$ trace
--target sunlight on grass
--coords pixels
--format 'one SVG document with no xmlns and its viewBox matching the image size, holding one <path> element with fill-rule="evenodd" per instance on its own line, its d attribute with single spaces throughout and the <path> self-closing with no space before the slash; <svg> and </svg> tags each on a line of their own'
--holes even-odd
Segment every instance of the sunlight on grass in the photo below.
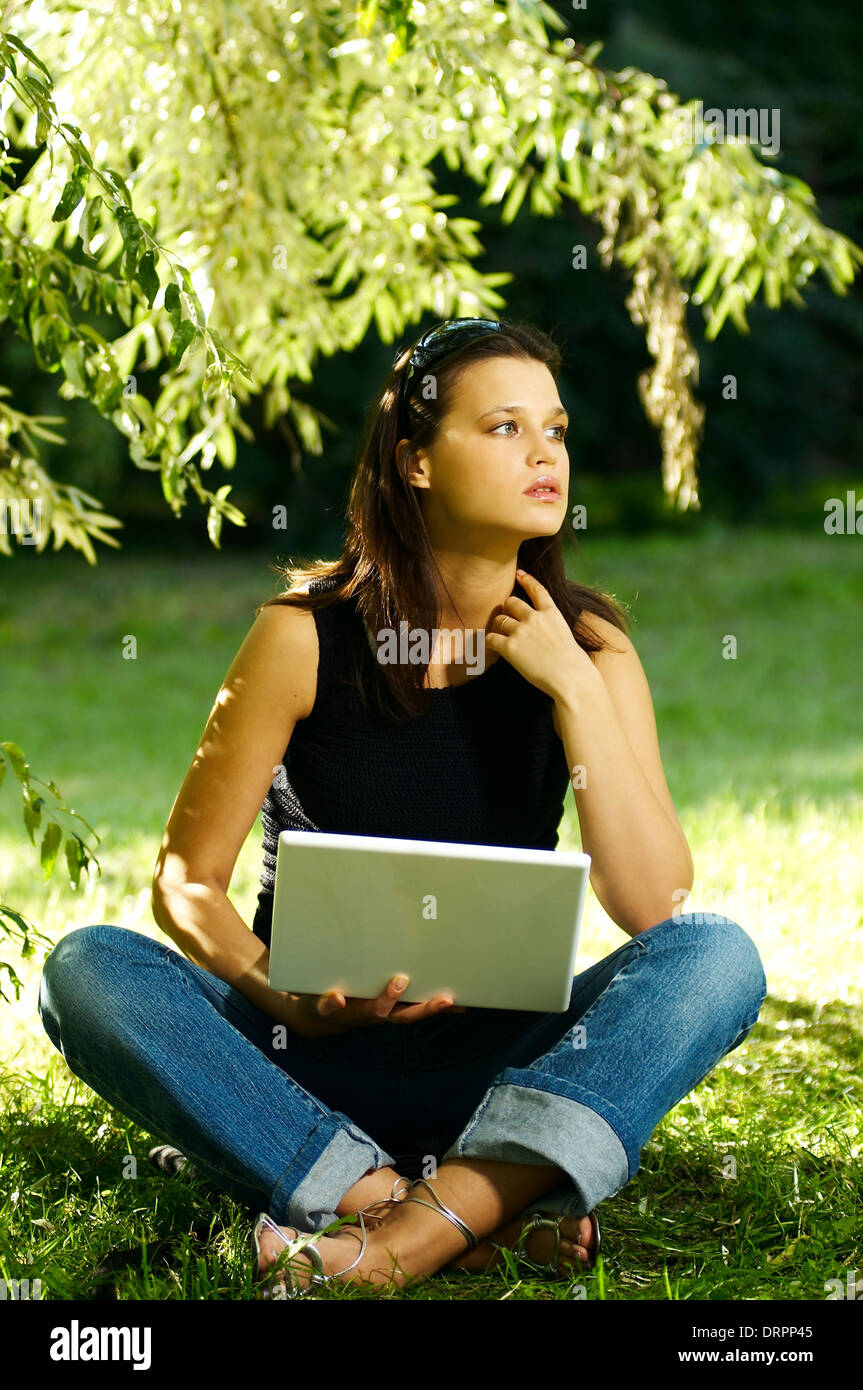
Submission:
<svg viewBox="0 0 863 1390">
<path fill-rule="evenodd" d="M 442 1275 L 399 1298 L 823 1298 L 823 1286 L 863 1249 L 863 1223 L 853 1177 L 861 1158 L 861 1019 L 863 1015 L 863 737 L 860 724 L 862 552 L 826 537 L 768 532 L 583 542 L 577 577 L 632 605 L 632 635 L 651 685 L 665 770 L 696 863 L 696 887 L 682 910 L 720 913 L 739 922 L 759 945 L 768 979 L 768 998 L 753 1034 L 665 1118 L 645 1148 L 640 1173 L 602 1212 L 612 1237 L 602 1271 L 576 1287 L 523 1277 Z M 63 552 L 5 562 L 0 626 L 4 737 L 21 743 L 35 772 L 56 780 L 68 801 L 97 828 L 102 875 L 72 891 L 60 874 L 44 885 L 35 853 L 23 837 L 15 785 L 0 790 L 1 896 L 54 939 L 88 923 L 112 922 L 165 941 L 149 912 L 150 879 L 164 826 L 221 681 L 261 602 L 275 591 L 266 561 L 238 554 L 191 560 L 105 555 L 95 573 Z M 247 1214 L 228 1199 L 187 1181 L 142 1171 L 133 1192 L 117 1178 L 122 1154 L 145 1154 L 149 1138 L 72 1077 L 44 1035 L 35 1007 L 41 961 L 20 963 L 9 955 L 25 986 L 21 1000 L 0 1010 L 10 1180 L 0 1213 L 4 1249 L 24 1272 L 38 1244 L 57 1297 L 87 1281 L 110 1245 L 153 1244 L 153 1260 L 116 1276 L 121 1297 L 250 1297 Z M 251 924 L 261 865 L 260 819 L 240 853 L 229 894 L 241 916 Z M 618 948 L 625 938 L 589 892 L 578 969 Z M 579 847 L 577 817 L 569 805 L 561 828 L 560 847 Z M 138 637 L 138 661 L 120 659 L 121 639 L 130 632 Z M 721 644 L 728 633 L 738 636 L 738 660 L 722 660 Z M 323 1297 L 367 1296 L 336 1288 Z"/>
</svg>

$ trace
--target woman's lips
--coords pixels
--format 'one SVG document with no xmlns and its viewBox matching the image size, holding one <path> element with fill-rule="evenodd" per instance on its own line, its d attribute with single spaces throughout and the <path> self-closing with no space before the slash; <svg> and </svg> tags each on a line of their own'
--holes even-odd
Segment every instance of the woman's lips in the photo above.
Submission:
<svg viewBox="0 0 863 1390">
<path fill-rule="evenodd" d="M 538 485 L 526 491 L 524 495 L 537 500 L 546 501 L 558 501 L 562 497 L 559 489 L 550 485 L 546 487 Z"/>
</svg>

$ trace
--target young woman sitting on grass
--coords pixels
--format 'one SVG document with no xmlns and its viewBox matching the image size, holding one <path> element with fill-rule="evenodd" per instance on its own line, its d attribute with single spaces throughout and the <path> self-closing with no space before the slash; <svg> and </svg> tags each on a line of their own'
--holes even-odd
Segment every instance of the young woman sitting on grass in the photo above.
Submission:
<svg viewBox="0 0 863 1390">
<path fill-rule="evenodd" d="M 500 1261 L 504 1247 L 565 1278 L 595 1262 L 599 1238 L 595 1209 L 632 1179 L 654 1127 L 754 1026 L 767 988 L 758 949 L 735 921 L 679 912 L 693 879 L 692 858 L 664 777 L 649 686 L 617 604 L 565 577 L 560 540 L 568 518 L 567 416 L 556 389 L 561 357 L 552 339 L 526 324 L 450 319 L 399 355 L 369 415 L 350 495 L 344 551 L 338 561 L 285 570 L 287 590 L 262 606 L 224 681 L 168 822 L 153 878 L 156 922 L 182 952 L 115 925 L 88 926 L 62 939 L 46 963 L 40 999 L 44 1027 L 73 1070 L 112 1105 L 182 1152 L 221 1188 L 262 1213 L 255 1225 L 256 1277 L 286 1297 L 326 1280 L 398 1285 L 452 1267 L 479 1272 Z M 276 992 L 267 983 L 277 834 L 284 828 L 553 849 L 570 788 L 597 898 L 629 940 L 574 978 L 568 1011 L 556 1014 L 456 1007 L 450 998 L 402 1004 L 396 979 L 374 1000 Z M 485 670 L 476 675 L 458 660 L 377 662 L 375 640 L 406 628 L 485 634 Z M 252 932 L 226 896 L 237 855 L 262 808 L 265 867 Z"/>
</svg>

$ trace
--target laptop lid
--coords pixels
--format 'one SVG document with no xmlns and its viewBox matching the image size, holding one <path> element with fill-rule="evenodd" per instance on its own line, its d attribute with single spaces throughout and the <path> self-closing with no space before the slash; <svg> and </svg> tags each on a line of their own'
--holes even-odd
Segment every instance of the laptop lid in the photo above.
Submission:
<svg viewBox="0 0 863 1390">
<path fill-rule="evenodd" d="M 456 1005 L 547 1012 L 568 1009 L 590 863 L 586 853 L 289 830 L 283 830 L 278 842 L 268 983 L 276 990 L 320 994 L 333 987 L 351 997 L 376 998 L 396 973 L 411 977 L 403 1001 L 420 1002 L 449 991 Z"/>
</svg>

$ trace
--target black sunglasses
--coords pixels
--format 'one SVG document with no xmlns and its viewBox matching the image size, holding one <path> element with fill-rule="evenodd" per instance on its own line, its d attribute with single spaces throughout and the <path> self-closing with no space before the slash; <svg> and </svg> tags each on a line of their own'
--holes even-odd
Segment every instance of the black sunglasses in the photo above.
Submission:
<svg viewBox="0 0 863 1390">
<path fill-rule="evenodd" d="M 477 338 L 493 332 L 501 332 L 500 321 L 484 318 L 455 318 L 437 325 L 423 334 L 412 350 L 407 367 L 402 377 L 400 387 L 402 405 L 406 404 L 416 383 L 427 368 L 443 359 L 447 355 Z M 401 348 L 396 355 L 396 362 L 403 352 Z"/>
</svg>

